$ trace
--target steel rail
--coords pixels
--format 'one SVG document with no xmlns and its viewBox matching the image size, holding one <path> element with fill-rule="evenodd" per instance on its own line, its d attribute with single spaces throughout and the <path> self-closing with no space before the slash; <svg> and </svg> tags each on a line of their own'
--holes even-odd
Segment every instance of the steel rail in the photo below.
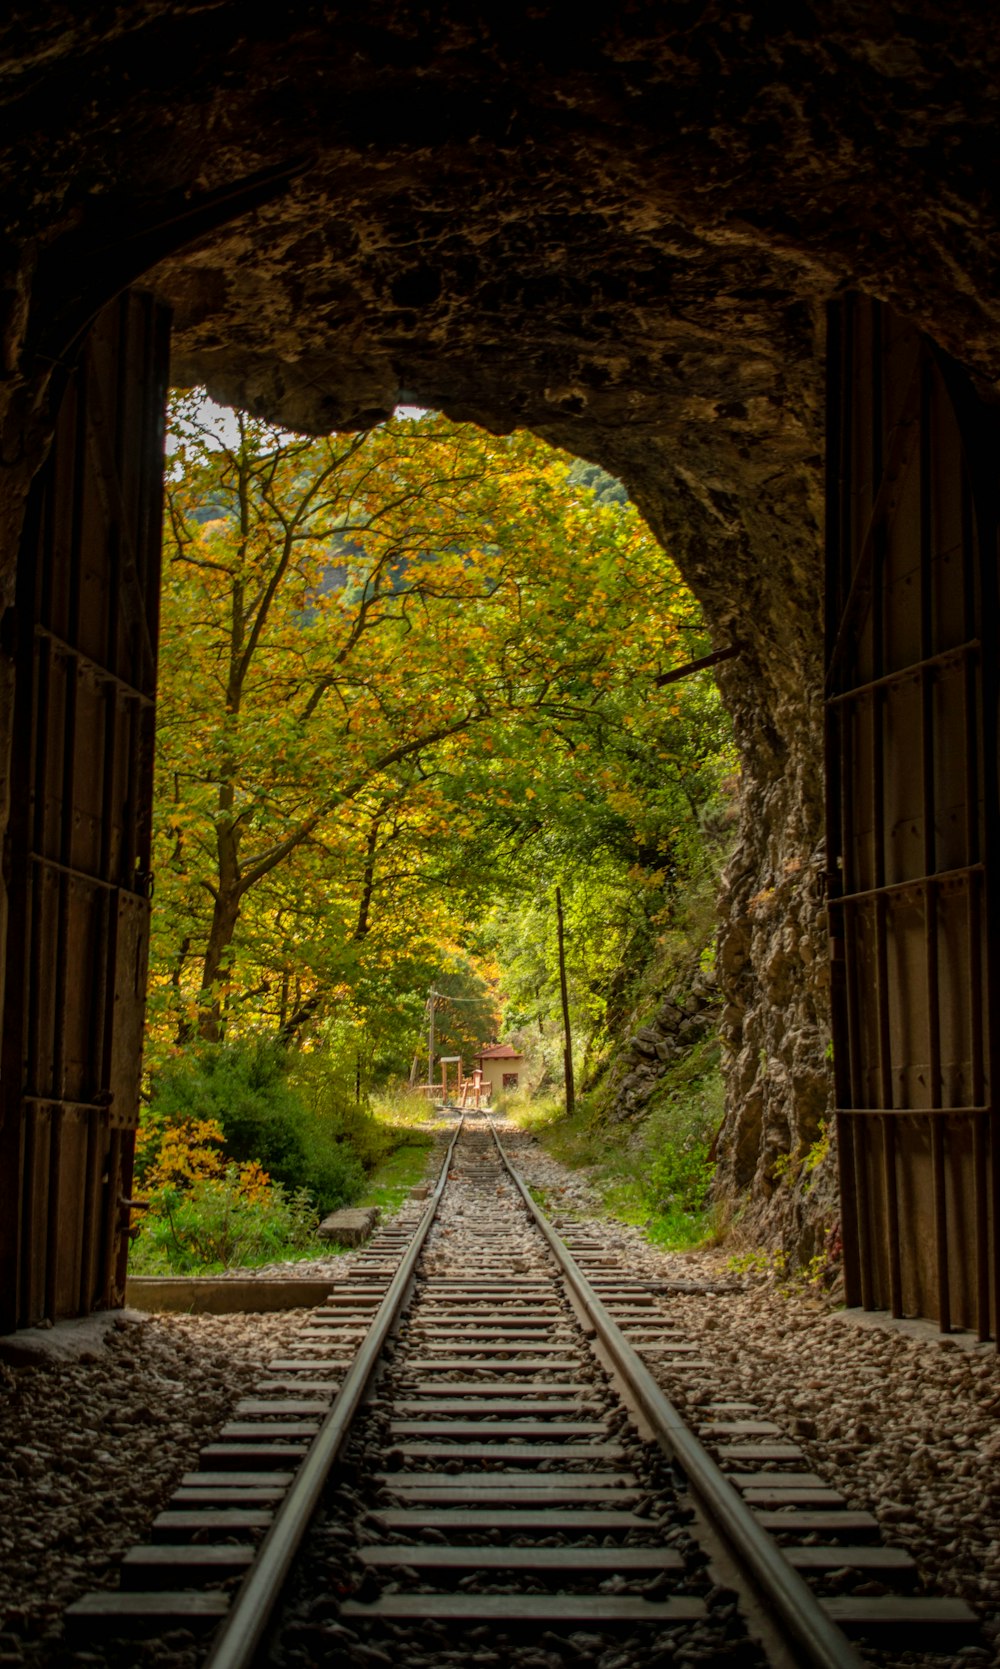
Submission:
<svg viewBox="0 0 1000 1669">
<path fill-rule="evenodd" d="M 566 1247 L 536 1203 L 505 1151 L 491 1117 L 490 1126 L 500 1157 L 533 1218 L 546 1239 L 574 1295 L 588 1317 L 632 1397 L 672 1459 L 676 1461 L 711 1520 L 799 1656 L 796 1661 L 813 1669 L 862 1669 L 863 1662 L 838 1626 L 828 1617 L 810 1587 L 784 1557 L 777 1543 L 757 1522 L 753 1514 L 630 1345 Z"/>
<path fill-rule="evenodd" d="M 380 1358 L 384 1345 L 403 1305 L 418 1259 L 445 1188 L 455 1145 L 464 1121 L 460 1119 L 451 1138 L 439 1177 L 424 1214 L 379 1307 L 368 1332 L 352 1362 L 336 1398 L 284 1498 L 205 1662 L 204 1669 L 249 1669 L 281 1595 L 294 1560 L 321 1497 L 325 1485 Z"/>
</svg>

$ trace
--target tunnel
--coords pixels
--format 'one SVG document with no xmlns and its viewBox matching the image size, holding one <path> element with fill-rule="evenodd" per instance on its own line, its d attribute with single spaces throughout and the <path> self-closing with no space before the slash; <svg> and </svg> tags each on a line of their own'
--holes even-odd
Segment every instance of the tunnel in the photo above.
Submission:
<svg viewBox="0 0 1000 1669">
<path fill-rule="evenodd" d="M 704 606 L 737 736 L 742 764 L 740 843 L 723 879 L 718 949 L 728 1078 L 719 1185 L 807 1255 L 815 1200 L 773 1187 L 775 1159 L 804 1150 L 835 1110 L 837 1198 L 848 1302 L 998 1335 L 1000 1146 L 990 1092 L 997 1025 L 995 652 L 997 527 L 996 36 L 977 7 L 635 5 L 588 23 L 557 8 L 286 5 L 259 16 L 243 7 L 154 0 L 128 13 L 78 7 L 19 8 L 2 22 L 5 236 L 0 373 L 4 880 L 0 1160 L 0 1332 L 123 1302 L 144 994 L 164 394 L 173 381 L 306 433 L 365 427 L 414 402 L 501 433 L 521 426 L 619 476 Z"/>
</svg>

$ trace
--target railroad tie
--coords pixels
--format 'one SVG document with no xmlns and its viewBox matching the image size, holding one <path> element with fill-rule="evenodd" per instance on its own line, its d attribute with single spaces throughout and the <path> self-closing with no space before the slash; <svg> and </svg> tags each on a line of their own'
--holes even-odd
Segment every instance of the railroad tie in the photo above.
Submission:
<svg viewBox="0 0 1000 1669">
<path fill-rule="evenodd" d="M 742 1626 L 731 1604 L 719 1603 L 688 1502 L 692 1491 L 762 1588 L 792 1660 L 824 1669 L 851 1669 L 860 1662 L 845 1636 L 974 1639 L 975 1618 L 961 1602 L 916 1592 L 916 1564 L 903 1550 L 881 1546 L 877 1519 L 828 1484 L 776 1422 L 750 1402 L 701 1403 L 697 1433 L 683 1423 L 650 1372 L 689 1382 L 709 1371 L 702 1344 L 685 1336 L 668 1310 L 671 1291 L 726 1291 L 725 1287 L 640 1278 L 595 1226 L 554 1231 L 507 1162 L 488 1115 L 458 1123 L 434 1192 L 376 1239 L 263 1372 L 122 1564 L 120 1588 L 85 1596 L 65 1614 L 72 1635 L 127 1639 L 176 1629 L 219 1630 L 205 1669 L 249 1669 L 262 1629 L 287 1626 L 279 1608 L 287 1563 L 299 1552 L 290 1603 L 332 1593 L 335 1613 L 363 1642 L 392 1644 L 397 1625 L 444 1628 L 449 1639 L 486 1624 L 531 1643 L 539 1628 L 624 1637 L 639 1656 L 667 1630 L 677 1646 L 728 1657 Z M 830 1592 L 823 1584 L 847 1571 L 883 1593 Z M 324 1532 L 309 1540 L 308 1520 L 325 1489 Z M 645 1442 L 635 1421 L 638 1407 L 661 1445 Z M 357 1489 L 339 1483 L 339 1460 L 348 1460 Z M 322 1537 L 336 1527 L 334 1575 Z M 687 1486 L 663 1456 L 680 1460 Z"/>
</svg>

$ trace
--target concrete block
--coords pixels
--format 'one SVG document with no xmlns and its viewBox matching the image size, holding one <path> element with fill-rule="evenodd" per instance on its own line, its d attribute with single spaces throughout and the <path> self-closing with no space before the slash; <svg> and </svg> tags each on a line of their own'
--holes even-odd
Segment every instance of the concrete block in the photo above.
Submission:
<svg viewBox="0 0 1000 1669">
<path fill-rule="evenodd" d="M 375 1207 L 344 1209 L 329 1215 L 319 1224 L 318 1237 L 350 1247 L 361 1245 L 373 1232 L 379 1218 L 379 1209 Z"/>
<path fill-rule="evenodd" d="M 325 1301 L 336 1282 L 336 1276 L 318 1278 L 294 1277 L 271 1278 L 237 1277 L 131 1277 L 126 1283 L 126 1300 L 134 1309 L 153 1313 L 174 1312 L 194 1314 L 268 1313 L 287 1310 L 314 1308 Z"/>
</svg>

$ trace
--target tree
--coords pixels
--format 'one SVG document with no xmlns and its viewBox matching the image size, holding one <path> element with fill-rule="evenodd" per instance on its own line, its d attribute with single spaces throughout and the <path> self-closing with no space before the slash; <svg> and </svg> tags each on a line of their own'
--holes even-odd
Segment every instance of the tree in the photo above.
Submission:
<svg viewBox="0 0 1000 1669">
<path fill-rule="evenodd" d="M 423 992 L 463 937 L 470 899 L 487 897 L 512 845 L 583 838 L 636 863 L 660 861 L 672 812 L 658 789 L 648 813 L 636 811 L 653 747 L 666 746 L 663 716 L 680 712 L 678 691 L 656 692 L 653 680 L 674 658 L 686 658 L 701 630 L 697 607 L 633 507 L 614 495 L 599 503 L 568 459 L 528 434 L 500 439 L 438 417 L 398 419 L 364 435 L 306 441 L 237 415 L 229 439 L 190 396 L 177 402 L 167 502 L 157 809 L 158 901 L 154 945 L 154 1022 L 182 1039 L 247 1024 L 293 1039 L 334 1002 L 356 1001 L 370 1018 L 404 978 L 421 980 L 402 1003 L 413 1026 L 413 990 Z"/>
</svg>

